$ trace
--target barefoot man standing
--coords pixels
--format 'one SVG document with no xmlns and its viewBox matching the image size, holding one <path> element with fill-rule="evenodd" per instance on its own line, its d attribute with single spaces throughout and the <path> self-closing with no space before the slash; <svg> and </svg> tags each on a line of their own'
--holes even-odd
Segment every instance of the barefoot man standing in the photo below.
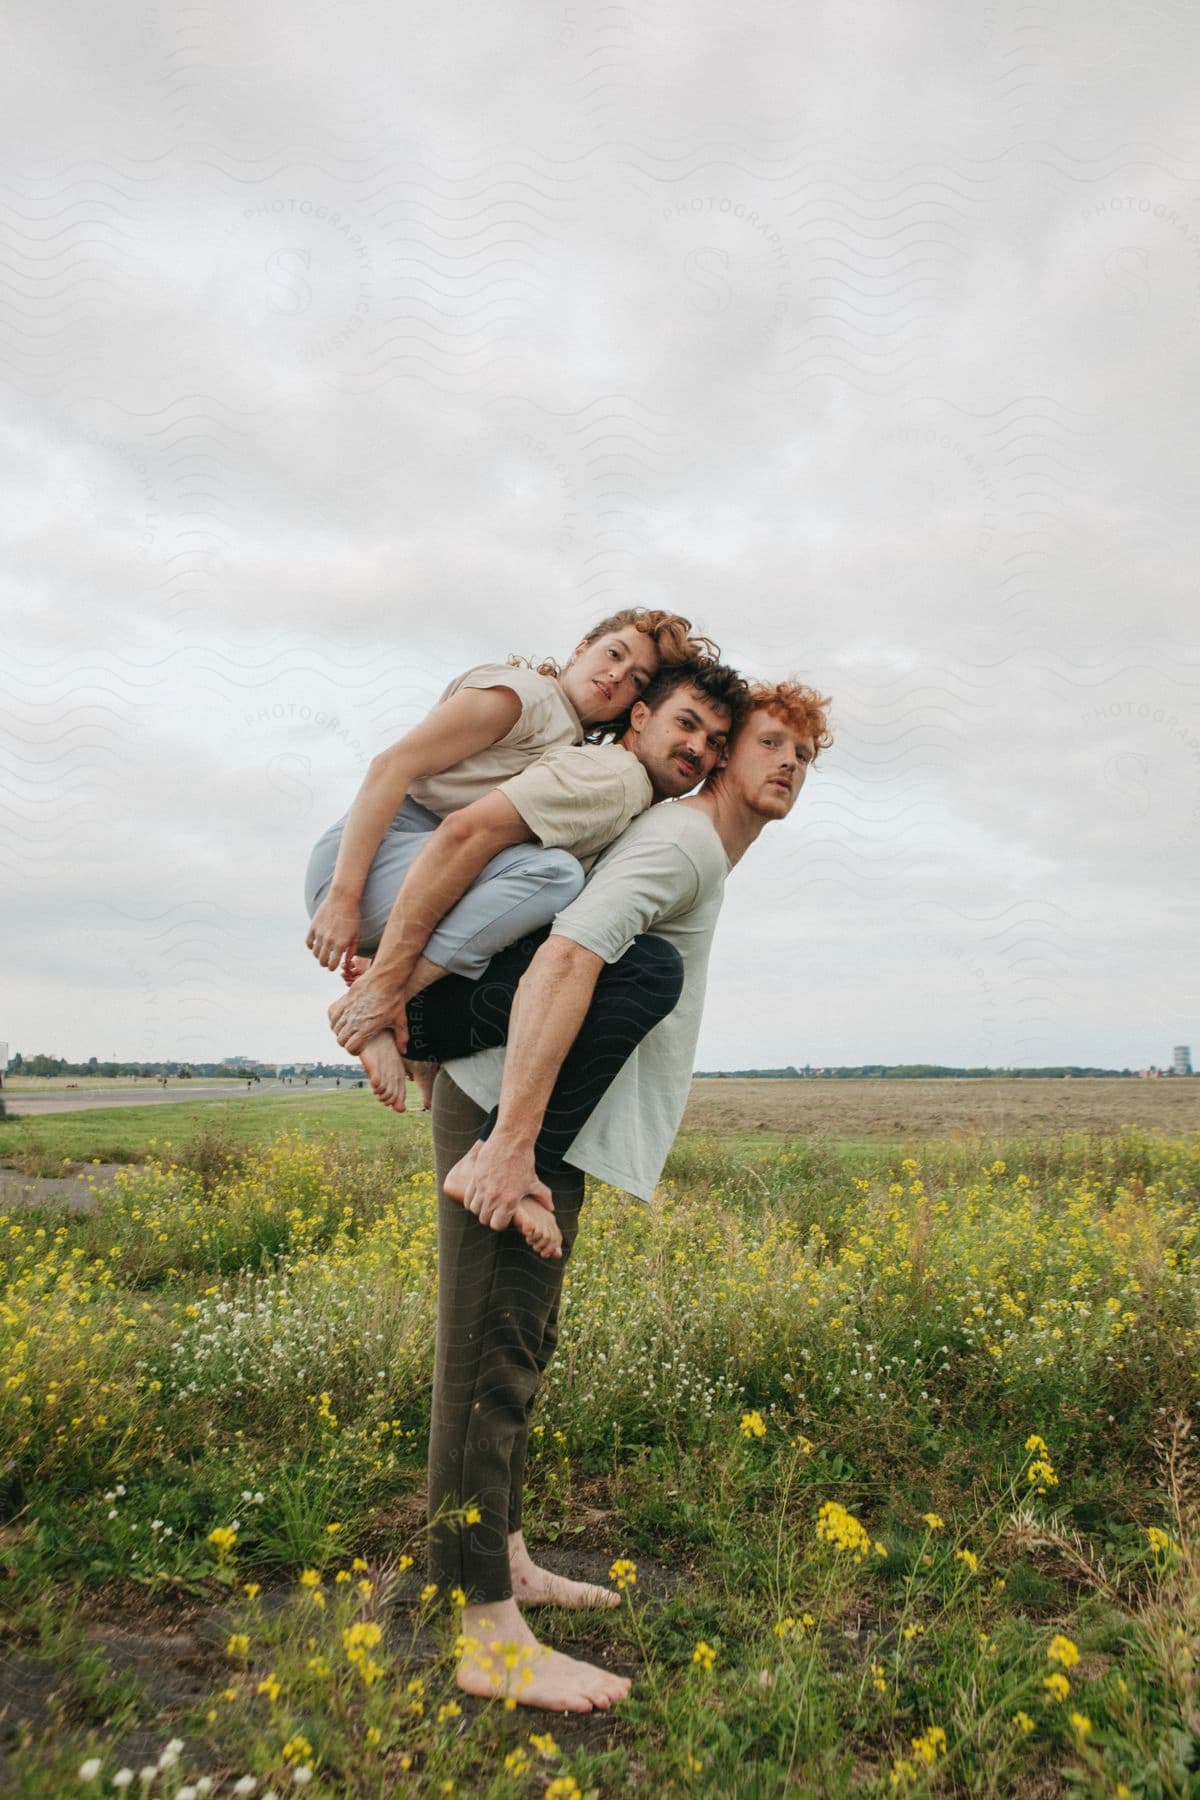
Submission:
<svg viewBox="0 0 1200 1800">
<path fill-rule="evenodd" d="M 767 823 L 788 816 L 817 752 L 829 744 L 825 698 L 796 682 L 752 688 L 748 712 L 734 730 L 726 759 L 695 796 L 654 807 L 637 818 L 597 864 L 580 896 L 564 909 L 519 980 L 505 1050 L 492 1049 L 445 1064 L 434 1088 L 433 1127 L 439 1186 L 439 1301 L 430 1454 L 431 1574 L 443 1593 L 459 1586 L 466 1594 L 457 1682 L 469 1694 L 511 1696 L 522 1704 L 575 1713 L 607 1708 L 627 1694 L 629 1681 L 541 1646 L 521 1615 L 521 1604 L 616 1605 L 616 1593 L 559 1577 L 533 1563 L 520 1529 L 525 1450 L 533 1399 L 555 1344 L 562 1273 L 576 1236 L 586 1172 L 650 1202 L 687 1101 L 701 1015 L 709 949 L 727 876 Z M 682 997 L 629 1052 L 600 1000 L 631 944 L 645 935 L 670 947 L 682 969 Z M 509 1225 L 526 1196 L 552 1209 L 562 1238 L 561 1261 L 540 1257 Z M 461 1527 L 441 1522 L 450 1511 L 470 1521 Z"/>
</svg>

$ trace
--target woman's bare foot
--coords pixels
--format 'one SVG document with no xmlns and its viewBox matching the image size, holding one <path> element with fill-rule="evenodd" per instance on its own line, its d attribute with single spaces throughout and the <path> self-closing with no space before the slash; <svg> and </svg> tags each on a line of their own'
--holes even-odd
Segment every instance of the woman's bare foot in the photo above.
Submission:
<svg viewBox="0 0 1200 1800">
<path fill-rule="evenodd" d="M 463 1648 L 456 1675 L 459 1688 L 474 1696 L 513 1699 L 519 1704 L 562 1712 L 584 1713 L 606 1709 L 627 1696 L 631 1683 L 595 1666 L 572 1659 L 539 1644 L 520 1613 L 515 1600 L 465 1607 L 462 1617 Z"/>
<path fill-rule="evenodd" d="M 388 1029 L 371 1038 L 360 1054 L 360 1059 L 368 1075 L 373 1092 L 382 1102 L 398 1112 L 406 1111 L 406 1083 L 404 1062 L 397 1047 L 393 1033 Z"/>
<path fill-rule="evenodd" d="M 409 1078 L 415 1082 L 422 1096 L 423 1110 L 431 1110 L 434 1081 L 441 1065 L 436 1062 L 430 1062 L 405 1059 L 405 1068 Z"/>
<path fill-rule="evenodd" d="M 345 984 L 349 987 L 370 969 L 372 961 L 370 957 L 356 955 L 348 951 L 340 966 L 339 971 Z"/>
<path fill-rule="evenodd" d="M 542 1604 L 574 1609 L 590 1607 L 614 1608 L 622 1604 L 619 1593 L 597 1584 L 575 1581 L 543 1568 L 533 1562 L 520 1532 L 509 1536 L 509 1554 L 510 1574 L 515 1598 L 519 1604 Z"/>
<path fill-rule="evenodd" d="M 531 1199 L 521 1199 L 512 1221 L 531 1248 L 544 1258 L 556 1260 L 561 1257 L 562 1235 L 553 1213 L 546 1207 Z M 447 1197 L 461 1205 L 465 1203 L 471 1184 L 471 1175 L 481 1146 L 477 1140 L 448 1173 L 443 1183 L 443 1190 Z"/>
</svg>

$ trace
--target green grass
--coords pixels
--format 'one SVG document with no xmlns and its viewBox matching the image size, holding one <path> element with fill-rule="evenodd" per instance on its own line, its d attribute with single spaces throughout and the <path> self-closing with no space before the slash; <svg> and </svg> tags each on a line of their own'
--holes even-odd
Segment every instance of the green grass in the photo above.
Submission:
<svg viewBox="0 0 1200 1800">
<path fill-rule="evenodd" d="M 39 1162 L 38 1173 L 53 1173 L 64 1162 L 137 1162 L 213 1130 L 240 1141 L 266 1145 L 282 1131 L 311 1140 L 335 1134 L 350 1137 L 362 1147 L 385 1149 L 396 1140 L 429 1142 L 428 1115 L 418 1112 L 399 1115 L 380 1105 L 368 1091 L 355 1089 L 302 1098 L 264 1097 L 87 1109 L 80 1112 L 0 1119 L 0 1166 L 26 1167 Z"/>
<path fill-rule="evenodd" d="M 354 1093 L 282 1108 L 288 1138 L 264 1144 L 267 1103 L 149 1109 L 160 1154 L 125 1173 L 87 1216 L 33 1210 L 0 1224 L 7 1282 L 0 1318 L 0 1496 L 8 1515 L 0 1541 L 11 1601 L 7 1656 L 50 1659 L 62 1670 L 61 1716 L 14 1748 L 0 1780 L 30 1799 L 79 1791 L 78 1765 L 97 1755 L 105 1794 L 131 1731 L 183 1738 L 182 1760 L 156 1777 L 155 1794 L 209 1769 L 224 1793 L 245 1773 L 282 1794 L 300 1765 L 318 1795 L 541 1794 L 746 1795 L 1129 1795 L 1194 1800 L 1199 1770 L 1200 1538 L 1190 1421 L 1200 1397 L 1200 1144 L 1144 1135 L 933 1145 L 904 1163 L 887 1144 L 681 1140 L 653 1209 L 594 1187 L 563 1302 L 562 1341 L 535 1415 L 526 1528 L 600 1578 L 618 1557 L 638 1566 L 618 1612 L 540 1618 L 555 1646 L 629 1669 L 635 1690 L 612 1722 L 579 1724 L 459 1703 L 454 1683 L 455 1612 L 443 1594 L 420 1598 L 420 1514 L 431 1361 L 435 1239 L 426 1119 L 394 1119 Z M 205 1699 L 191 1710 L 108 1678 L 73 1623 L 90 1611 L 135 1620 L 147 1597 L 212 1608 Z M 129 1118 L 113 1112 L 35 1121 L 97 1133 Z M 187 1130 L 163 1131 L 165 1112 L 188 1114 Z"/>
</svg>

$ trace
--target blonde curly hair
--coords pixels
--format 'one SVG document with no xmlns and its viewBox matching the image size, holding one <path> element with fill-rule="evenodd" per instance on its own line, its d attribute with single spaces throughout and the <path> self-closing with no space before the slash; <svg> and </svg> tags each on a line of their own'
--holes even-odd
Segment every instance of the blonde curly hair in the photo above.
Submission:
<svg viewBox="0 0 1200 1800">
<path fill-rule="evenodd" d="M 581 641 L 582 645 L 590 645 L 605 636 L 631 626 L 652 639 L 657 647 L 662 668 L 689 662 L 720 662 L 720 648 L 707 637 L 693 635 L 692 621 L 680 615 L 661 610 L 636 607 L 622 610 L 602 620 L 587 632 Z M 508 666 L 533 668 L 539 673 L 555 679 L 562 674 L 565 666 L 552 659 L 535 663 L 515 655 L 508 658 Z"/>
</svg>

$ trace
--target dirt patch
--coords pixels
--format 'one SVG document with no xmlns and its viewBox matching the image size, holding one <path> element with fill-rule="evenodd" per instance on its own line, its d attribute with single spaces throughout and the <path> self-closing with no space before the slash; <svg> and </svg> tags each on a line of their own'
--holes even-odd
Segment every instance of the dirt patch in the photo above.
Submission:
<svg viewBox="0 0 1200 1800">
<path fill-rule="evenodd" d="M 154 1761 L 169 1735 L 187 1736 L 189 1763 L 209 1765 L 211 1749 L 181 1726 L 181 1719 L 222 1684 L 226 1669 L 223 1648 L 236 1621 L 224 1605 L 209 1606 L 111 1589 L 92 1597 L 84 1618 L 84 1642 L 101 1654 L 112 1676 L 132 1678 L 140 1691 L 142 1722 L 113 1745 L 117 1756 L 135 1766 Z M 40 1651 L 13 1648 L 0 1655 L 0 1745 L 11 1745 L 24 1733 L 50 1730 L 64 1705 L 69 1715 L 76 1687 L 70 1674 Z M 626 1644 L 614 1641 L 596 1615 L 530 1607 L 528 1620 L 539 1637 L 572 1655 L 636 1680 L 641 1668 Z M 444 1620 L 417 1626 L 424 1573 L 416 1567 L 398 1578 L 386 1618 L 387 1637 L 420 1669 L 432 1667 L 444 1653 Z M 529 1709 L 533 1729 L 551 1729 L 565 1751 L 607 1748 L 621 1728 L 621 1714 L 553 1715 Z M 556 1546 L 537 1552 L 544 1565 L 569 1578 L 610 1586 L 608 1574 L 615 1552 Z M 694 1571 L 638 1554 L 638 1604 L 662 1604 L 694 1577 Z M 287 1582 L 264 1590 L 257 1605 L 272 1615 L 295 1601 L 295 1585 Z M 473 1718 L 492 1703 L 460 1696 L 465 1718 Z"/>
<path fill-rule="evenodd" d="M 117 1173 L 128 1165 L 114 1164 L 87 1165 L 86 1169 L 55 1177 L 32 1177 L 10 1168 L 0 1168 L 0 1212 L 33 1206 L 65 1210 L 75 1214 L 95 1211 L 100 1191 L 111 1185 Z"/>
<path fill-rule="evenodd" d="M 812 1078 L 796 1080 L 695 1080 L 681 1129 L 705 1135 L 763 1132 L 804 1137 L 884 1137 L 904 1139 L 1047 1136 L 1062 1133 L 1111 1134 L 1128 1124 L 1176 1135 L 1200 1130 L 1200 1078 L 972 1080 L 966 1079 L 841 1081 Z"/>
</svg>

